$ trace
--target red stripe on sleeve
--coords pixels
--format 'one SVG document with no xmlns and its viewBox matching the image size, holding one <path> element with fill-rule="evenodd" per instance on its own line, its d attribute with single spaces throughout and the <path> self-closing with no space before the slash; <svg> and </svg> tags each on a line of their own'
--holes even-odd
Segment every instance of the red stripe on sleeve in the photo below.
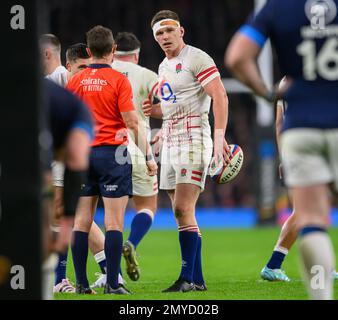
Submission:
<svg viewBox="0 0 338 320">
<path fill-rule="evenodd" d="M 213 66 L 203 71 L 197 75 L 197 78 L 199 78 L 205 74 L 213 70 L 213 69 L 217 69 L 217 67 L 215 66 Z"/>
<path fill-rule="evenodd" d="M 149 98 L 150 99 L 153 94 L 154 96 L 154 91 L 156 87 L 157 89 L 158 83 L 157 81 L 152 88 L 148 96 Z"/>
<path fill-rule="evenodd" d="M 192 176 L 191 179 L 196 181 L 201 182 L 201 178 L 199 178 Z"/>
<path fill-rule="evenodd" d="M 212 71 L 205 75 L 203 78 L 199 79 L 199 83 L 200 81 L 201 83 L 210 76 L 215 73 L 218 72 L 218 69 L 216 69 Z"/>
<path fill-rule="evenodd" d="M 194 174 L 202 176 L 203 172 L 197 171 L 192 171 L 192 174 Z"/>
</svg>

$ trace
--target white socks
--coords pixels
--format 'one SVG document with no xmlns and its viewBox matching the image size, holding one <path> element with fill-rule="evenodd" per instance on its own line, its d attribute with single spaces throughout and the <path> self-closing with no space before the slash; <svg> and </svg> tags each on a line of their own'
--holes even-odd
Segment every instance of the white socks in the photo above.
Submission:
<svg viewBox="0 0 338 320">
<path fill-rule="evenodd" d="M 54 283 L 53 283 L 55 276 L 54 272 L 56 267 L 58 263 L 58 255 L 55 253 L 51 253 L 47 259 L 43 262 L 42 271 L 42 299 L 45 300 L 53 300 L 53 287 Z"/>
<path fill-rule="evenodd" d="M 333 281 L 334 281 L 332 273 L 335 268 L 335 256 L 330 238 L 326 232 L 315 231 L 304 235 L 300 239 L 299 248 L 303 271 L 303 277 L 306 283 L 309 295 L 312 300 L 329 300 L 333 299 Z"/>
</svg>

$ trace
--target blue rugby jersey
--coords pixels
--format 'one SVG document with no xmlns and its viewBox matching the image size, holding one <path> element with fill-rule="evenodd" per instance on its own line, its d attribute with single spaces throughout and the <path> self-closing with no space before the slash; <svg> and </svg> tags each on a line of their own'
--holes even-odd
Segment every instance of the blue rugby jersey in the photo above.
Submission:
<svg viewBox="0 0 338 320">
<path fill-rule="evenodd" d="M 76 97 L 65 89 L 53 83 L 52 81 L 45 79 L 44 83 L 47 95 L 47 104 L 48 108 L 47 111 L 49 119 L 49 128 L 53 138 L 53 145 L 54 151 L 64 146 L 65 146 L 66 140 L 71 130 L 78 128 L 84 130 L 93 139 L 93 123 L 91 115 L 87 107 Z"/>
<path fill-rule="evenodd" d="M 238 31 L 243 35 L 247 36 L 262 48 L 268 37 L 275 48 L 282 73 L 293 79 L 293 83 L 284 96 L 288 103 L 288 107 L 285 115 L 284 130 L 299 127 L 326 128 L 338 128 L 338 0 L 269 0 L 261 10 L 250 18 L 247 23 Z"/>
</svg>

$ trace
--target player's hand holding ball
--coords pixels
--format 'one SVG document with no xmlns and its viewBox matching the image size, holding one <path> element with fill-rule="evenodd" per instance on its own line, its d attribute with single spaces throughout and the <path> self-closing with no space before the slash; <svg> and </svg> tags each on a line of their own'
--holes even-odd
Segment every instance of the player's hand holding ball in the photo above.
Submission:
<svg viewBox="0 0 338 320">
<path fill-rule="evenodd" d="M 230 163 L 231 152 L 229 147 L 224 137 L 224 133 L 221 129 L 220 132 L 215 131 L 214 140 L 214 152 L 213 156 L 214 156 L 215 163 L 220 164 L 227 165 L 225 164 Z"/>
<path fill-rule="evenodd" d="M 214 149 L 214 156 L 210 164 L 209 173 L 212 179 L 219 184 L 223 184 L 231 181 L 237 176 L 241 169 L 244 159 L 244 155 L 242 149 L 237 144 L 232 144 L 228 145 L 224 139 L 223 154 L 226 154 L 227 158 L 223 158 L 225 161 L 221 161 L 215 157 L 216 153 Z"/>
</svg>

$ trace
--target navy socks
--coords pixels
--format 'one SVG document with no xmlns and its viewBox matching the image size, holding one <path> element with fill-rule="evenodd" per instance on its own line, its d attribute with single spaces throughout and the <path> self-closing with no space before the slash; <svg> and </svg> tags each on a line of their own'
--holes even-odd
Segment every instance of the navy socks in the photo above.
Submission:
<svg viewBox="0 0 338 320">
<path fill-rule="evenodd" d="M 123 237 L 122 232 L 114 230 L 115 231 L 107 231 L 105 237 L 105 243 L 104 248 L 106 257 L 107 273 L 107 283 L 114 289 L 118 288 L 118 275 L 120 268 L 121 259 L 122 251 Z"/>
<path fill-rule="evenodd" d="M 195 263 L 197 249 L 198 243 L 198 226 L 191 226 L 189 227 L 184 227 L 179 230 L 179 239 L 181 248 L 182 266 L 180 275 L 180 279 L 187 280 L 185 281 L 192 282 L 193 280 L 193 275 Z"/>
<path fill-rule="evenodd" d="M 149 214 L 144 212 L 140 212 L 135 215 L 132 222 L 130 234 L 128 240 L 134 245 L 135 249 L 144 236 L 148 231 L 150 228 L 152 224 L 152 218 Z"/>
<path fill-rule="evenodd" d="M 87 266 L 88 246 L 88 233 L 79 231 L 73 231 L 73 239 L 72 252 L 77 284 L 80 284 L 87 288 L 89 287 L 86 271 Z"/>
</svg>

